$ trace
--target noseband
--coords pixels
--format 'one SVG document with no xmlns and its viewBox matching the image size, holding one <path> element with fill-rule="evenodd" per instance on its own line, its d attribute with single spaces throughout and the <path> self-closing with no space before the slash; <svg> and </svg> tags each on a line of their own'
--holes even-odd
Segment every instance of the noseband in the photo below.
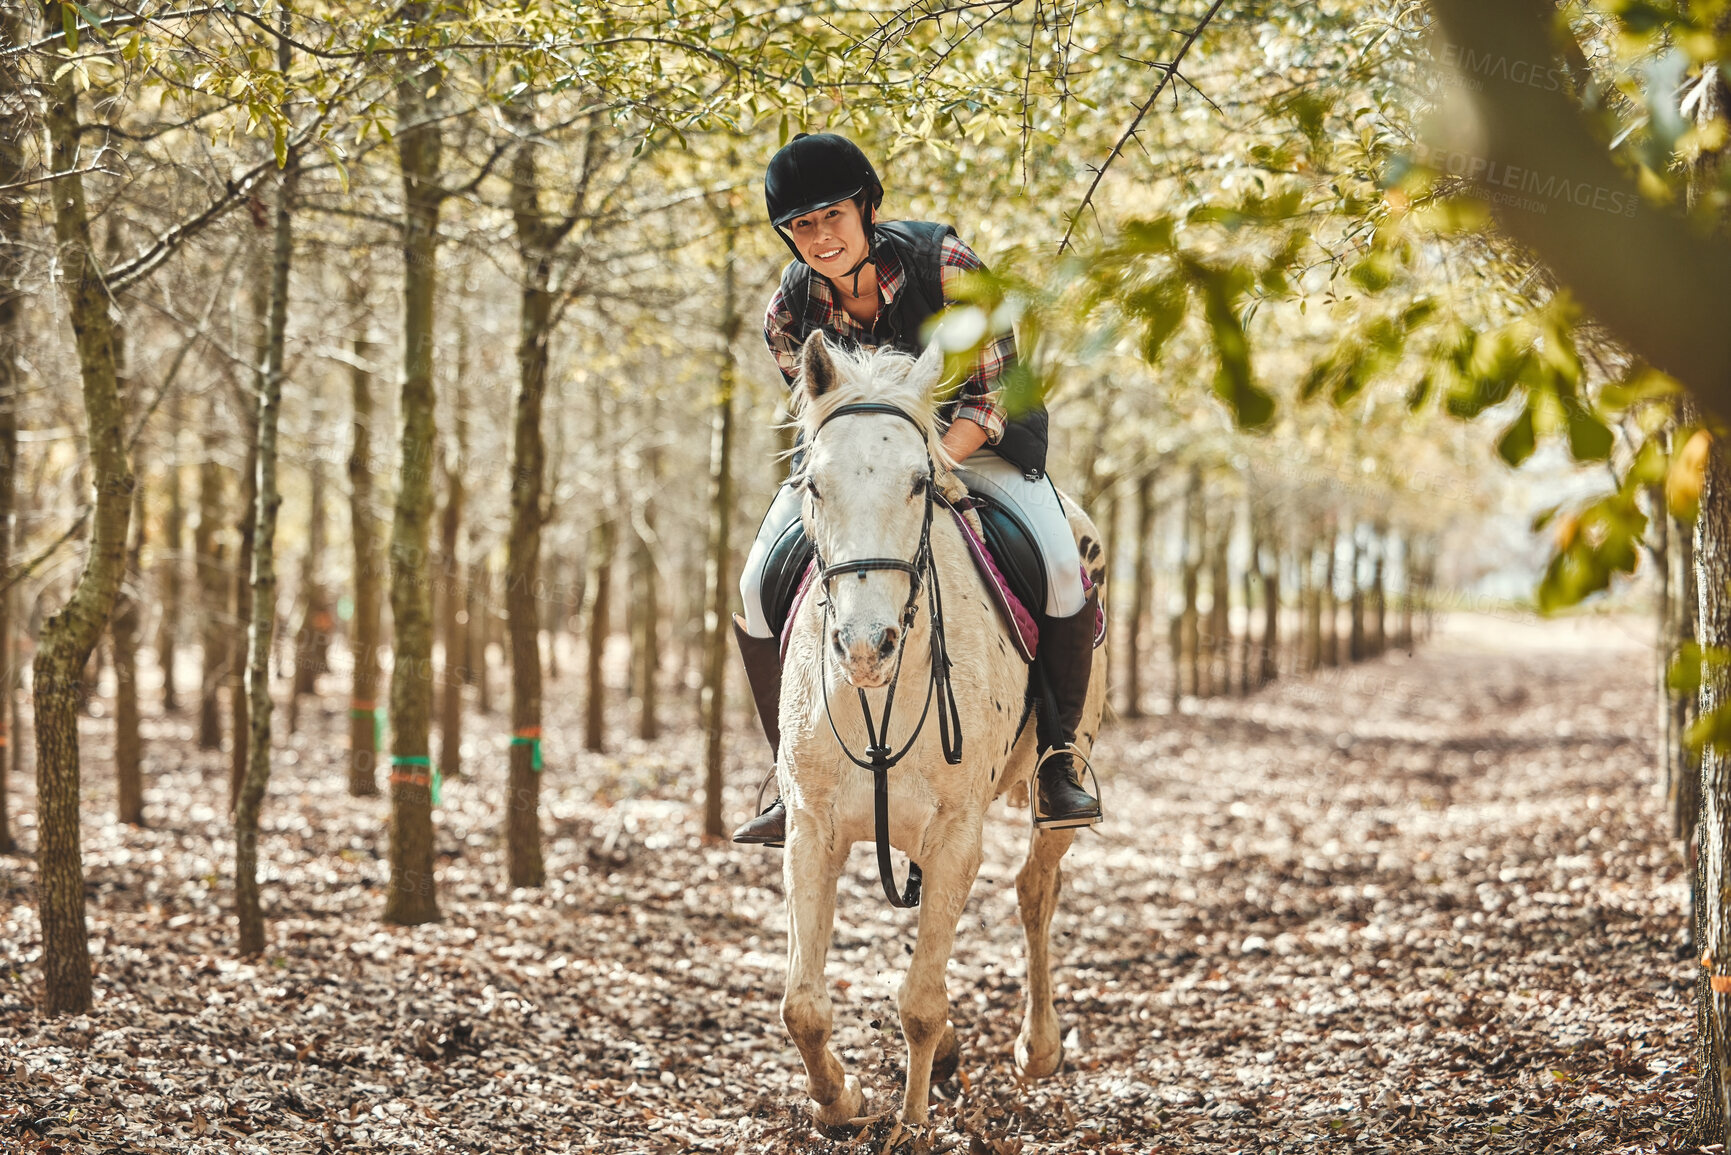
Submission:
<svg viewBox="0 0 1731 1155">
<path fill-rule="evenodd" d="M 888 772 L 904 758 L 924 728 L 934 697 L 941 697 L 938 715 L 941 745 L 946 762 L 954 766 L 962 761 L 962 735 L 943 630 L 941 595 L 930 542 L 934 505 L 943 499 L 936 494 L 935 470 L 929 454 L 920 542 L 911 561 L 894 558 L 867 558 L 826 565 L 820 550 L 816 554 L 822 593 L 823 626 L 819 642 L 820 670 L 826 717 L 841 750 L 856 765 L 872 772 L 874 783 L 874 830 L 881 883 L 892 907 L 911 908 L 920 903 L 921 867 L 911 861 L 906 891 L 897 892 L 891 861 L 888 827 Z M 831 710 L 827 669 L 828 636 L 832 610 L 830 583 L 835 577 L 847 574 L 865 575 L 876 570 L 908 573 L 911 587 L 900 619 L 902 635 L 881 718 L 875 722 L 863 688 L 856 688 L 868 739 L 864 758 L 855 754 L 841 737 Z M 922 583 L 928 592 L 932 658 L 924 708 L 915 728 L 901 748 L 893 752 L 888 744 L 889 725 L 908 635 L 916 616 Z M 835 418 L 857 414 L 893 415 L 916 426 L 924 443 L 925 430 L 911 414 L 897 406 L 880 402 L 863 402 L 841 406 L 823 419 L 813 437 Z"/>
</svg>

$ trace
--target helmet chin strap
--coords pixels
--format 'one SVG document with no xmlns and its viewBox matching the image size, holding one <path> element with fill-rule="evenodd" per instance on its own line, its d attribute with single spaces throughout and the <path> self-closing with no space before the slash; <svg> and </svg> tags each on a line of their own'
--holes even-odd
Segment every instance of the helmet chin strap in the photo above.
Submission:
<svg viewBox="0 0 1731 1155">
<path fill-rule="evenodd" d="M 852 278 L 852 295 L 856 298 L 860 297 L 859 284 L 859 276 L 864 267 L 868 264 L 876 265 L 875 258 L 875 222 L 867 225 L 865 230 L 868 244 L 867 254 L 851 268 L 841 275 Z"/>
</svg>

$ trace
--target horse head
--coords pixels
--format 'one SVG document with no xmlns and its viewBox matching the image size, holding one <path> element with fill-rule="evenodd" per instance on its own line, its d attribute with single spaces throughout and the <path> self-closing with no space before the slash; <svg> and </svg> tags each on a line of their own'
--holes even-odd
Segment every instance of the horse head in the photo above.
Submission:
<svg viewBox="0 0 1731 1155">
<path fill-rule="evenodd" d="M 934 397 L 942 375 L 943 355 L 935 342 L 919 360 L 887 349 L 858 354 L 830 348 L 820 333 L 813 333 L 804 344 L 794 412 L 807 450 L 799 480 L 805 529 L 826 569 L 826 619 L 824 644 L 850 684 L 864 689 L 885 686 L 894 676 L 914 605 L 929 532 L 932 486 L 945 493 L 953 484 L 952 463 L 938 439 Z M 849 407 L 874 404 L 895 410 L 858 412 Z"/>
</svg>

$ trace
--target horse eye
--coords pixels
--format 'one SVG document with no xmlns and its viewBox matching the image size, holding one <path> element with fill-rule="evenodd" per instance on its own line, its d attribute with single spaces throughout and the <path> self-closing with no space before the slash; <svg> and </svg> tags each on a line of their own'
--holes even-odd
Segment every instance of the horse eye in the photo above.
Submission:
<svg viewBox="0 0 1731 1155">
<path fill-rule="evenodd" d="M 810 496 L 815 500 L 821 500 L 821 496 L 814 478 L 807 477 L 804 486 Z"/>
<path fill-rule="evenodd" d="M 930 484 L 931 480 L 929 476 L 923 475 L 916 478 L 913 485 L 912 494 L 916 497 L 923 492 Z"/>
</svg>

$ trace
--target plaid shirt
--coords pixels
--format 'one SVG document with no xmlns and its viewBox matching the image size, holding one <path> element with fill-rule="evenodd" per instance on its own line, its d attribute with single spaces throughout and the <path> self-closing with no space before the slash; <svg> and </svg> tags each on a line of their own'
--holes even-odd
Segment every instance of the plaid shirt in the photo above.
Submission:
<svg viewBox="0 0 1731 1155">
<path fill-rule="evenodd" d="M 1001 441 L 1007 416 L 999 398 L 998 381 L 1015 356 L 1014 335 L 1008 333 L 987 343 L 973 372 L 961 384 L 952 419 L 968 418 L 986 430 L 988 445 Z M 889 341 L 847 314 L 826 278 L 814 273 L 811 277 L 806 317 L 812 328 L 849 341 L 864 349 L 873 349 Z M 797 379 L 801 342 L 795 334 L 794 317 L 778 286 L 766 310 L 765 340 L 789 386 Z M 943 238 L 940 277 L 948 301 L 953 282 L 966 272 L 983 268 L 983 262 L 968 246 L 952 235 Z M 907 276 L 896 257 L 885 247 L 877 248 L 880 315 L 904 288 Z"/>
</svg>

